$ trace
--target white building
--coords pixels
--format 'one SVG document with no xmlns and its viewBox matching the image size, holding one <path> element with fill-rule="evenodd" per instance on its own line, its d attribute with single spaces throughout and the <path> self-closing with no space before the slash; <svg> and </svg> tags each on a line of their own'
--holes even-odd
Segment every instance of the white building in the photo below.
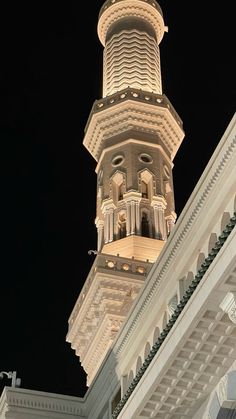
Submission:
<svg viewBox="0 0 236 419">
<path fill-rule="evenodd" d="M 97 163 L 97 207 L 96 222 L 98 237 L 96 257 L 70 317 L 67 339 L 78 356 L 87 374 L 89 390 L 83 399 L 31 391 L 19 388 L 6 387 L 0 401 L 0 418 L 30 418 L 143 419 L 147 418 L 172 419 L 213 419 L 236 417 L 236 228 L 236 114 L 232 119 L 179 218 L 176 220 L 172 174 L 173 160 L 184 137 L 182 121 L 162 90 L 159 46 L 166 29 L 161 9 L 155 0 L 106 0 L 100 12 L 98 26 L 99 38 L 104 47 L 103 86 L 103 97 L 94 103 L 85 131 L 84 144 Z"/>
</svg>

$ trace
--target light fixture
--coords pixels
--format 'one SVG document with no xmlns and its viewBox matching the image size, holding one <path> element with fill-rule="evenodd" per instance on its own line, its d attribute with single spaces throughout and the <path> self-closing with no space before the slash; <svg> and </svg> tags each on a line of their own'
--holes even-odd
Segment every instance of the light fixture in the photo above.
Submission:
<svg viewBox="0 0 236 419">
<path fill-rule="evenodd" d="M 4 374 L 7 378 L 12 380 L 11 383 L 11 387 L 20 387 L 21 383 L 21 379 L 16 377 L 17 373 L 16 371 L 11 371 L 7 372 L 3 371 L 1 372 L 0 373 L 0 379 L 4 379 Z"/>
<path fill-rule="evenodd" d="M 130 267 L 130 265 L 126 263 L 125 262 L 122 266 L 122 269 L 125 271 L 129 271 Z"/>
<path fill-rule="evenodd" d="M 110 260 L 107 261 L 107 266 L 110 268 L 114 268 L 115 264 L 114 261 Z"/>
</svg>

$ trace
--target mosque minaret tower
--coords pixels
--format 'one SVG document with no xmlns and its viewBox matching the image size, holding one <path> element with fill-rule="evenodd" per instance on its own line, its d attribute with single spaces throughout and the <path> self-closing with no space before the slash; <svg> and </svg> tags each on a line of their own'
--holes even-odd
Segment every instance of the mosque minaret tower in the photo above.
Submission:
<svg viewBox="0 0 236 419">
<path fill-rule="evenodd" d="M 159 45 L 166 30 L 161 9 L 156 0 L 107 0 L 101 8 L 98 23 L 98 36 L 104 48 L 103 63 L 103 97 L 95 102 L 86 125 L 83 143 L 97 163 L 97 211 L 95 220 L 98 240 L 95 260 L 70 317 L 67 340 L 78 355 L 87 374 L 87 383 L 90 385 L 113 342 L 145 280 L 147 274 L 159 255 L 176 220 L 172 174 L 173 160 L 184 137 L 184 133 L 181 120 L 162 90 L 162 86 Z"/>
</svg>

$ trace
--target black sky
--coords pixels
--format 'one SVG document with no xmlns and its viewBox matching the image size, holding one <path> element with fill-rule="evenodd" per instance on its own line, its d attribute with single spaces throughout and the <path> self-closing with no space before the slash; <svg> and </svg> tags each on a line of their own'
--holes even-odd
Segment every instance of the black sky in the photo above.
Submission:
<svg viewBox="0 0 236 419">
<path fill-rule="evenodd" d="M 24 388 L 81 396 L 85 393 L 85 375 L 74 352 L 65 340 L 68 318 L 92 264 L 93 256 L 88 256 L 88 249 L 96 249 L 95 208 L 96 182 L 95 163 L 82 144 L 84 129 L 94 101 L 102 96 L 102 47 L 99 42 L 96 31 L 98 12 L 104 0 L 91 2 L 59 2 L 52 6 L 40 3 L 32 5 L 10 5 L 1 9 L 0 36 L 1 49 L 0 62 L 0 116 L 1 220 L 0 309 L 1 320 L 0 339 L 0 371 L 16 370 L 21 379 Z M 233 2 L 226 2 L 227 8 L 217 3 L 200 0 L 196 2 L 161 0 L 160 4 L 163 10 L 165 22 L 169 29 L 160 46 L 162 67 L 163 89 L 183 121 L 185 133 L 185 139 L 174 161 L 174 176 L 176 211 L 179 215 L 234 113 L 236 101 L 235 76 L 235 29 Z M 0 382 L 1 390 L 9 381 Z"/>
</svg>

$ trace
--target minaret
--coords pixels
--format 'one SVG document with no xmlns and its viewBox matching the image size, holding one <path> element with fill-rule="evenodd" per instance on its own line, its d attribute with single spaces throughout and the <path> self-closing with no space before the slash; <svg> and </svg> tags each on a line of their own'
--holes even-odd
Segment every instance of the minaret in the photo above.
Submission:
<svg viewBox="0 0 236 419">
<path fill-rule="evenodd" d="M 96 258 L 70 318 L 67 340 L 76 351 L 88 376 L 88 385 L 91 383 L 143 284 L 152 264 L 158 257 L 176 220 L 172 174 L 173 160 L 184 137 L 182 122 L 171 104 L 162 91 L 159 45 L 166 29 L 161 9 L 156 0 L 107 0 L 100 11 L 98 25 L 98 36 L 104 48 L 103 73 L 103 98 L 94 103 L 85 131 L 83 144 L 97 162 L 97 212 L 95 221 L 98 234 L 98 245 Z"/>
</svg>

